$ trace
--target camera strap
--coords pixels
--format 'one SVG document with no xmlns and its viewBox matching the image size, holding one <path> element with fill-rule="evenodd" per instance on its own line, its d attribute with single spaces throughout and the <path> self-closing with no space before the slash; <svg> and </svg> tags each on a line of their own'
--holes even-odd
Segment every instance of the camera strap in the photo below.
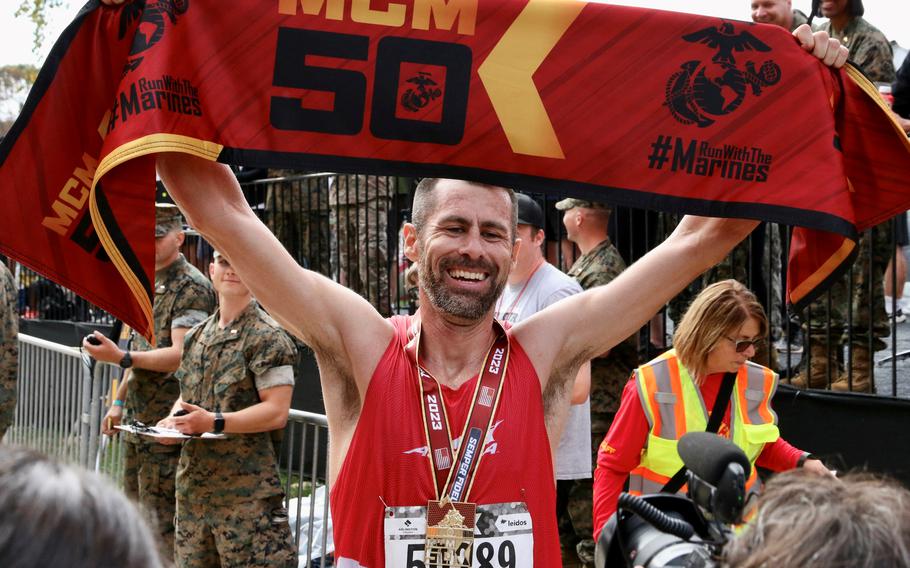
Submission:
<svg viewBox="0 0 910 568">
<path fill-rule="evenodd" d="M 717 433 L 727 410 L 733 390 L 737 373 L 725 373 L 723 379 L 709 417 L 705 432 Z M 661 490 L 662 493 L 669 493 L 674 494 L 678 492 L 686 481 L 687 468 L 684 465 L 664 486 Z"/>
</svg>

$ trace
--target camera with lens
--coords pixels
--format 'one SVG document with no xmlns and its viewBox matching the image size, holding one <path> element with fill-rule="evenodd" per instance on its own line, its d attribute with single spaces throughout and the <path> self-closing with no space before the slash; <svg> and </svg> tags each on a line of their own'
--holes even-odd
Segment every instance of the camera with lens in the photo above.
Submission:
<svg viewBox="0 0 910 568">
<path fill-rule="evenodd" d="M 637 496 L 627 493 L 621 493 L 616 512 L 604 526 L 598 539 L 595 557 L 595 567 L 602 568 L 635 567 L 654 568 L 668 566 L 705 567 L 717 566 L 725 545 L 732 537 L 732 527 L 742 522 L 742 516 L 746 503 L 746 482 L 751 472 L 751 464 L 742 450 L 730 441 L 708 432 L 694 432 L 683 435 L 678 444 L 678 452 L 686 467 L 687 496 L 665 493 Z"/>
</svg>

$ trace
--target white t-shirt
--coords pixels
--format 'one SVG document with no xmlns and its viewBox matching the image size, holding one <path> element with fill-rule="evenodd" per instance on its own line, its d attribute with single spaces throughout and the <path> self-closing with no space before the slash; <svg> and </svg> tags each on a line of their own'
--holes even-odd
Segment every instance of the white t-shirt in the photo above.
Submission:
<svg viewBox="0 0 910 568">
<path fill-rule="evenodd" d="M 535 313 L 560 300 L 583 291 L 579 283 L 545 261 L 527 281 L 514 285 L 507 285 L 496 305 L 496 318 L 513 325 L 529 317 Z M 570 406 L 569 412 L 555 457 L 556 478 L 560 480 L 589 478 L 592 476 L 591 443 L 590 398 L 582 404 Z"/>
</svg>

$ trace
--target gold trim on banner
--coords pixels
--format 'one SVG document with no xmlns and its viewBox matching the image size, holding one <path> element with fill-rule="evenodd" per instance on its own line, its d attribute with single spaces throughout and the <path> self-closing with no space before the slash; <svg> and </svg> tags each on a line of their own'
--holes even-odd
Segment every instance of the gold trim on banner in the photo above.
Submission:
<svg viewBox="0 0 910 568">
<path fill-rule="evenodd" d="M 154 343 L 154 319 L 152 305 L 137 275 L 132 272 L 124 258 L 113 242 L 109 232 L 103 222 L 97 204 L 95 189 L 98 182 L 107 172 L 131 159 L 150 154 L 162 152 L 182 152 L 215 162 L 223 149 L 223 145 L 181 135 L 167 134 L 152 134 L 133 140 L 118 147 L 104 157 L 99 164 L 92 184 L 89 201 L 91 218 L 100 242 L 137 301 L 146 319 L 145 335 Z"/>
<path fill-rule="evenodd" d="M 902 142 L 906 150 L 910 153 L 910 139 L 897 121 L 893 112 L 879 92 L 876 86 L 859 70 L 852 65 L 847 63 L 844 68 L 848 76 L 884 111 Z"/>
<path fill-rule="evenodd" d="M 142 137 L 124 144 L 107 154 L 100 162 L 96 173 L 95 180 L 99 180 L 102 176 L 115 167 L 131 159 L 152 153 L 165 152 L 180 152 L 215 161 L 223 149 L 223 145 L 186 136 L 171 134 L 155 134 Z"/>
<path fill-rule="evenodd" d="M 831 257 L 809 277 L 793 290 L 790 295 L 791 303 L 795 304 L 802 300 L 806 295 L 818 286 L 827 278 L 831 275 L 833 271 L 845 261 L 855 248 L 856 242 L 845 237 L 842 245 Z"/>
</svg>

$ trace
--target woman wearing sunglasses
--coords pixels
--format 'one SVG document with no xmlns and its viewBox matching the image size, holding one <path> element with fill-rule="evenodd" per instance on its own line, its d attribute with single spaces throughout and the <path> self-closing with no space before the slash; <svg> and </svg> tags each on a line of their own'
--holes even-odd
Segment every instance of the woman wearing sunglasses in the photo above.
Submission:
<svg viewBox="0 0 910 568">
<path fill-rule="evenodd" d="M 747 493 L 757 492 L 759 485 L 754 465 L 779 472 L 800 466 L 824 475 L 833 475 L 821 462 L 783 440 L 777 427 L 777 418 L 769 405 L 779 378 L 772 370 L 749 361 L 766 337 L 768 325 L 764 310 L 752 292 L 735 280 L 725 280 L 706 287 L 693 301 L 676 330 L 672 349 L 636 369 L 623 391 L 621 406 L 599 450 L 594 482 L 594 523 L 596 536 L 616 509 L 618 497 L 628 477 L 631 494 L 659 493 L 669 483 L 668 490 L 680 491 L 685 480 L 680 471 L 683 465 L 676 449 L 678 439 L 689 431 L 713 431 L 730 439 L 744 450 L 754 467 L 747 483 Z"/>
</svg>

